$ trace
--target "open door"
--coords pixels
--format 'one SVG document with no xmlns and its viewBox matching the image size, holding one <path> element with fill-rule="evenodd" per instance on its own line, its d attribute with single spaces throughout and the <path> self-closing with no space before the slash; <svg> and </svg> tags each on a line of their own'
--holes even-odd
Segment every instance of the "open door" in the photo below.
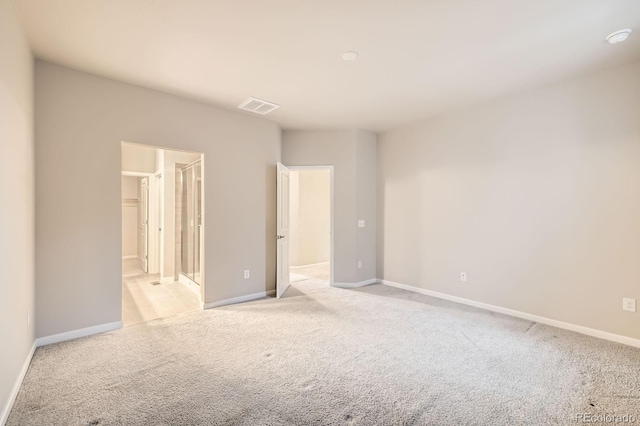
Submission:
<svg viewBox="0 0 640 426">
<path fill-rule="evenodd" d="M 141 262 L 141 269 L 146 273 L 148 273 L 148 250 L 149 216 L 149 180 L 147 176 L 141 180 L 140 195 L 140 223 L 139 225 L 140 229 L 139 233 L 140 237 L 139 254 Z"/>
<path fill-rule="evenodd" d="M 277 273 L 276 292 L 278 299 L 282 296 L 289 286 L 289 195 L 289 182 L 290 172 L 288 168 L 279 162 L 277 165 L 277 233 L 276 237 L 277 245 Z"/>
<path fill-rule="evenodd" d="M 157 233 L 155 234 L 156 250 L 155 249 L 156 256 L 156 268 L 154 273 L 162 273 L 164 265 L 164 244 L 162 232 L 162 229 L 164 217 L 164 182 L 162 174 L 160 173 L 155 175 L 157 192 L 155 198 L 157 212 L 156 213 L 156 227 L 151 231 Z"/>
</svg>

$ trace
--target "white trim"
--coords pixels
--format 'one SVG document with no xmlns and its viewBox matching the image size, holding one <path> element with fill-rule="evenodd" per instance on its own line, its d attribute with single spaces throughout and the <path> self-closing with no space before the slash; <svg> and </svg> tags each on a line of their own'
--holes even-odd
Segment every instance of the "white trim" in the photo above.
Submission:
<svg viewBox="0 0 640 426">
<path fill-rule="evenodd" d="M 270 291 L 261 292 L 237 297 L 203 304 L 203 309 L 209 309 L 217 307 L 245 302 L 258 299 L 269 296 L 273 296 L 275 294 L 275 290 L 268 290 Z"/>
<path fill-rule="evenodd" d="M 159 214 L 159 190 L 157 177 L 158 173 L 155 173 L 149 177 L 149 197 L 148 201 L 149 217 L 148 242 L 148 274 L 155 274 L 159 273 L 159 238 L 158 231 L 160 226 L 158 214 Z"/>
<path fill-rule="evenodd" d="M 201 205 L 200 236 L 199 240 L 200 246 L 199 252 L 200 260 L 200 286 L 199 284 L 200 292 L 199 291 L 200 301 L 204 301 L 206 288 L 205 286 L 206 280 L 206 243 L 206 188 L 205 175 L 206 177 L 205 162 L 205 154 L 200 152 L 201 191 L 200 195 L 201 199 Z"/>
<path fill-rule="evenodd" d="M 142 274 L 138 273 L 128 274 L 122 276 L 122 278 L 129 278 L 139 276 L 145 275 L 144 271 Z"/>
<path fill-rule="evenodd" d="M 333 283 L 332 287 L 343 288 L 345 289 L 362 287 L 365 286 L 377 283 L 379 281 L 375 278 L 355 283 Z"/>
<path fill-rule="evenodd" d="M 122 256 L 122 260 L 129 260 L 138 259 L 140 258 L 136 255 L 128 255 L 126 256 Z"/>
<path fill-rule="evenodd" d="M 18 376 L 15 382 L 8 399 L 2 412 L 0 416 L 0 425 L 4 426 L 5 425 L 20 389 L 29 367 L 36 348 L 36 342 L 34 342 L 25 360 Z"/>
<path fill-rule="evenodd" d="M 334 165 L 311 165 L 307 166 L 285 166 L 292 171 L 311 171 L 315 170 L 320 171 L 329 171 L 330 177 L 330 262 L 330 275 L 329 286 L 335 286 L 334 278 L 335 260 L 334 254 L 335 252 L 334 237 L 335 233 L 334 229 L 335 219 L 334 211 L 335 207 L 334 196 L 335 193 L 334 188 Z"/>
<path fill-rule="evenodd" d="M 150 209 L 150 177 L 144 177 L 138 180 L 139 201 L 140 200 L 138 208 L 138 221 L 137 232 L 138 242 L 137 246 L 138 258 L 141 268 L 145 273 L 149 273 L 149 249 Z M 146 253 L 142 253 L 143 245 L 139 243 L 143 241 L 141 229 L 146 227 L 146 241 L 144 245 L 146 249 Z M 144 202 L 145 196 L 146 191 L 146 203 Z M 146 224 L 145 221 L 145 214 L 146 216 Z"/>
<path fill-rule="evenodd" d="M 446 294 L 390 281 L 378 279 L 381 284 L 402 289 L 438 298 L 462 304 L 527 320 L 595 337 L 631 346 L 640 348 L 640 339 L 620 335 L 570 323 L 565 322 L 523 312 L 485 303 Z"/>
<path fill-rule="evenodd" d="M 174 277 L 161 277 L 159 281 L 160 281 L 161 284 L 165 284 L 172 283 L 176 281 Z"/>
<path fill-rule="evenodd" d="M 48 336 L 37 338 L 35 343 L 37 347 L 39 347 L 51 344 L 75 339 L 101 333 L 115 330 L 123 327 L 123 321 L 118 321 L 116 322 L 108 323 L 90 327 L 70 331 Z"/>
<path fill-rule="evenodd" d="M 294 266 L 290 266 L 290 269 L 297 269 L 311 267 L 325 265 L 330 264 L 329 260 L 325 262 L 321 262 L 313 264 L 302 265 Z"/>
<path fill-rule="evenodd" d="M 129 171 L 121 171 L 121 175 L 123 176 L 140 177 L 150 177 L 154 175 L 154 173 L 143 172 Z"/>
</svg>

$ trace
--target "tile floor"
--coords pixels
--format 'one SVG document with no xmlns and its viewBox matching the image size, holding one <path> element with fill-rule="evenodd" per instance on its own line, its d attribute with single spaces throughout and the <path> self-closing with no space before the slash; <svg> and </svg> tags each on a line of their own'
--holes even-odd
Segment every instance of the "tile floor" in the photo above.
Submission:
<svg viewBox="0 0 640 426">
<path fill-rule="evenodd" d="M 144 274 L 144 272 L 140 266 L 140 260 L 136 259 L 123 259 L 122 264 L 122 271 L 123 277 L 130 277 Z"/>
<path fill-rule="evenodd" d="M 306 266 L 296 267 L 290 267 L 290 283 L 300 282 L 313 279 L 318 281 L 325 282 L 327 286 L 329 286 L 330 278 L 330 264 L 328 263 Z"/>
<path fill-rule="evenodd" d="M 175 282 L 164 284 L 151 284 L 160 280 L 159 275 L 148 275 L 140 270 L 140 274 L 123 277 L 123 322 L 125 326 L 190 311 L 202 309 L 199 296 L 195 292 L 179 282 Z M 133 269 L 128 264 L 127 269 Z M 123 264 L 123 271 L 127 270 Z"/>
</svg>

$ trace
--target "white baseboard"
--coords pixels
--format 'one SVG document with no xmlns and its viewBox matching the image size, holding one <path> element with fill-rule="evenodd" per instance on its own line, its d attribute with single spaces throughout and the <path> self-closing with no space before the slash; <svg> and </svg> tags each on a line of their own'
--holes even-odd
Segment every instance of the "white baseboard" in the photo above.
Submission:
<svg viewBox="0 0 640 426">
<path fill-rule="evenodd" d="M 379 281 L 378 280 L 374 278 L 375 279 L 371 279 L 355 283 L 348 283 L 334 282 L 332 286 L 333 287 L 349 289 L 350 288 L 356 288 L 365 286 L 377 283 Z"/>
<path fill-rule="evenodd" d="M 595 337 L 631 346 L 640 348 L 640 339 L 633 338 L 574 324 L 548 318 L 502 307 L 459 297 L 446 294 L 386 280 L 379 279 L 378 281 L 382 284 L 438 298 L 482 309 L 507 315 L 531 321 Z"/>
<path fill-rule="evenodd" d="M 0 414 L 0 426 L 5 426 L 14 403 L 27 372 L 36 348 L 36 342 L 34 342 L 25 360 L 18 376 L 10 393 L 9 398 Z"/>
<path fill-rule="evenodd" d="M 129 278 L 143 275 L 141 274 L 134 273 L 136 274 L 131 274 L 123 275 L 122 278 Z"/>
<path fill-rule="evenodd" d="M 312 264 L 302 265 L 294 266 L 290 266 L 290 269 L 295 269 L 311 267 L 316 266 L 326 265 L 330 263 L 329 261 L 325 261 L 327 262 L 323 262 Z"/>
<path fill-rule="evenodd" d="M 160 281 L 161 285 L 162 284 L 172 283 L 176 281 L 174 277 L 161 277 L 159 281 Z"/>
<path fill-rule="evenodd" d="M 42 337 L 36 339 L 36 346 L 39 347 L 51 344 L 75 339 L 101 333 L 123 328 L 123 321 L 118 321 L 116 322 L 108 323 L 90 327 L 70 331 L 53 335 Z"/>
<path fill-rule="evenodd" d="M 191 291 L 197 295 L 200 300 L 200 298 L 201 290 L 200 285 L 196 283 L 188 277 L 182 273 L 181 274 L 180 272 L 178 281 Z"/>
<path fill-rule="evenodd" d="M 272 296 L 275 294 L 275 290 L 271 290 L 269 291 L 261 292 L 233 298 L 203 304 L 203 309 L 209 309 L 222 306 L 240 303 L 258 299 L 263 297 Z"/>
<path fill-rule="evenodd" d="M 127 256 L 122 256 L 122 260 L 129 260 L 138 259 L 140 258 L 136 255 L 129 255 Z"/>
</svg>

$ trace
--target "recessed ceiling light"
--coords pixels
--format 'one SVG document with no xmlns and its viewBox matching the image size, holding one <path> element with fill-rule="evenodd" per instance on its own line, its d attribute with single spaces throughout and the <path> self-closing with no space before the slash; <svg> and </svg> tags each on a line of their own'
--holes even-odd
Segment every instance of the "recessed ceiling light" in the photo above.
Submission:
<svg viewBox="0 0 640 426">
<path fill-rule="evenodd" d="M 358 52 L 354 51 L 346 51 L 342 56 L 342 58 L 346 61 L 355 61 L 358 57 L 359 56 Z"/>
<path fill-rule="evenodd" d="M 614 32 L 606 37 L 606 41 L 611 44 L 616 44 L 625 41 L 628 37 L 632 31 L 631 29 L 625 29 Z"/>
</svg>

